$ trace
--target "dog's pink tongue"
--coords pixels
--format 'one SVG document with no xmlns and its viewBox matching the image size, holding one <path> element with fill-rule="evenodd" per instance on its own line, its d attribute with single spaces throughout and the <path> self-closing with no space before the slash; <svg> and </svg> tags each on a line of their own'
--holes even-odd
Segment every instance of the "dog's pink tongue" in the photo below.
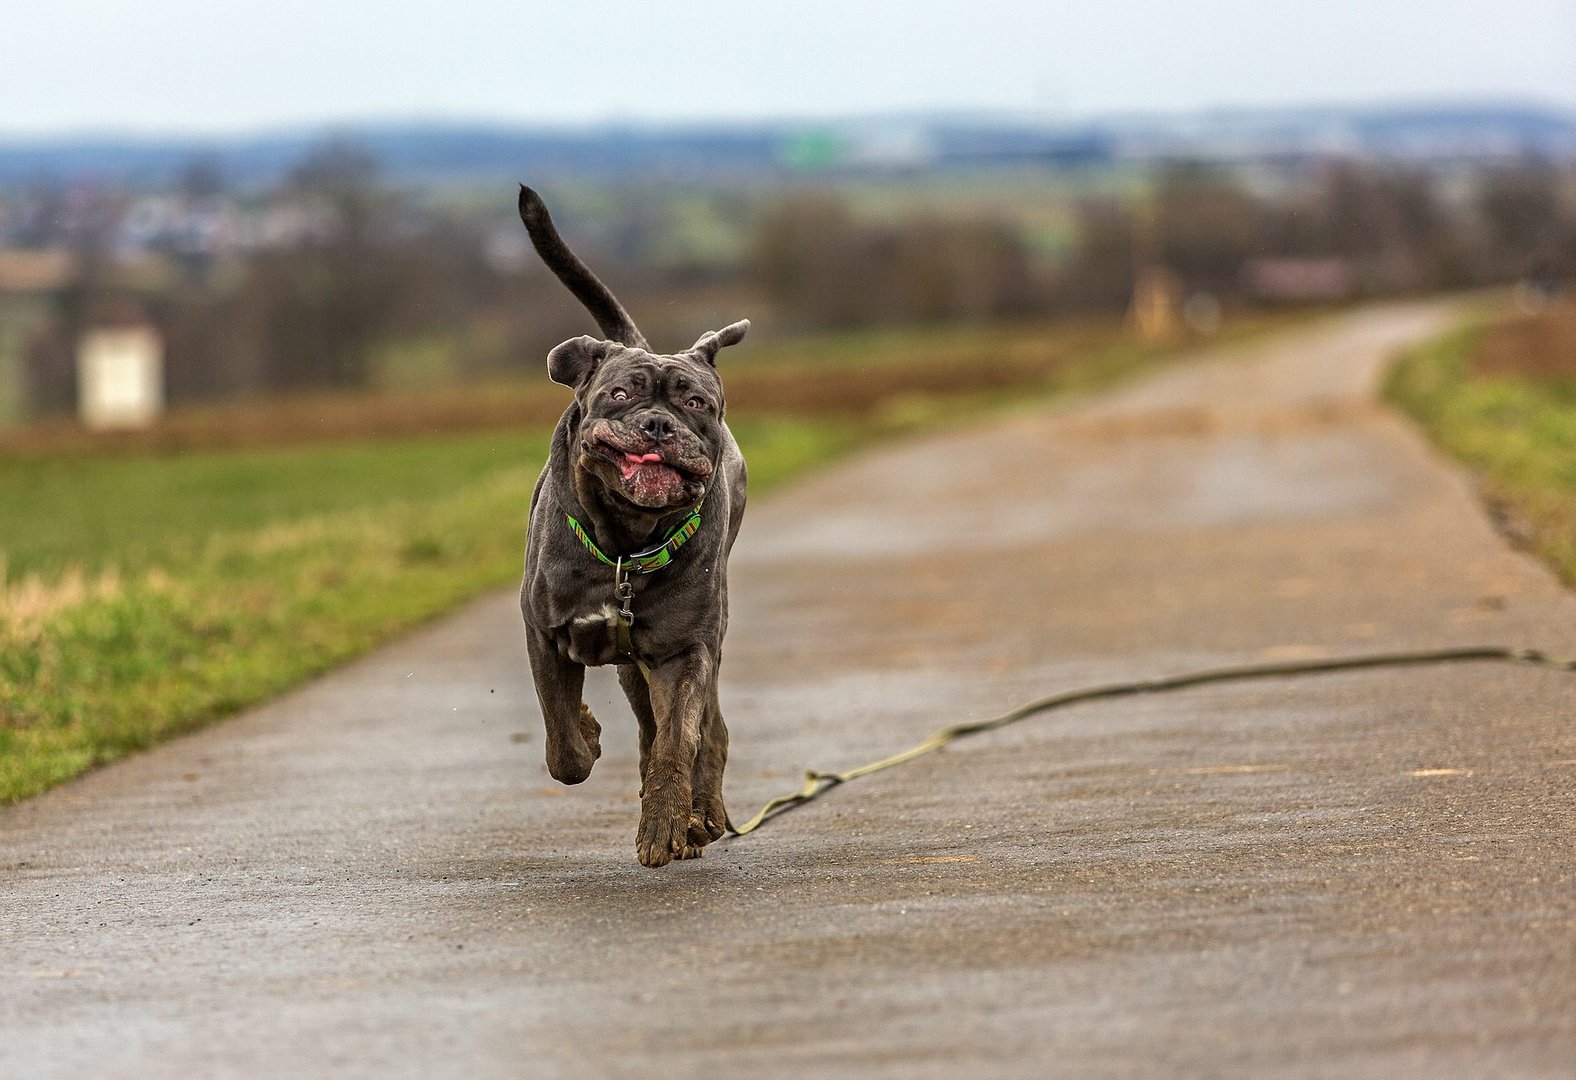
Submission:
<svg viewBox="0 0 1576 1080">
<path fill-rule="evenodd" d="M 636 502 L 646 506 L 666 506 L 682 498 L 684 493 L 683 477 L 675 470 L 659 463 L 643 463 L 634 467 L 633 473 L 626 481 L 627 487 L 635 496 Z"/>
<path fill-rule="evenodd" d="M 664 464 L 659 453 L 640 454 L 625 452 L 618 467 L 626 484 L 639 503 L 650 506 L 667 505 L 683 496 L 684 484 L 682 476 L 674 469 Z"/>
</svg>

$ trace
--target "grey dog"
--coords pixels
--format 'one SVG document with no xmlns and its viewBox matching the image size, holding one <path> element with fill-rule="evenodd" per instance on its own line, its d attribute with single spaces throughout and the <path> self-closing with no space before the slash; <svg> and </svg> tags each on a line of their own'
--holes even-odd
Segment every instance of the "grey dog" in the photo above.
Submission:
<svg viewBox="0 0 1576 1080">
<path fill-rule="evenodd" d="M 542 260 L 593 316 L 605 337 L 577 336 L 548 353 L 548 375 L 575 391 L 555 430 L 549 455 L 532 497 L 521 599 L 531 667 L 546 731 L 546 761 L 552 777 L 567 785 L 583 782 L 600 753 L 600 726 L 582 699 L 585 666 L 613 664 L 639 726 L 641 810 L 635 848 L 640 863 L 654 867 L 697 855 L 727 829 L 722 784 L 729 737 L 719 706 L 718 674 L 727 619 L 727 561 L 745 510 L 747 468 L 724 418 L 723 388 L 715 367 L 718 350 L 741 341 L 750 324 L 744 320 L 702 336 L 691 348 L 674 354 L 656 354 L 615 297 L 562 241 L 537 193 L 522 185 L 518 211 Z"/>
</svg>

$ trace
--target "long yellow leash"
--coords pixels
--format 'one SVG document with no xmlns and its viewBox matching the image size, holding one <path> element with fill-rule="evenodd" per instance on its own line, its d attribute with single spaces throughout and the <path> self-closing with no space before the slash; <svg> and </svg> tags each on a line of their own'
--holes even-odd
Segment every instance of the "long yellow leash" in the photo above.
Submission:
<svg viewBox="0 0 1576 1080">
<path fill-rule="evenodd" d="M 901 765 L 933 752 L 962 737 L 1005 727 L 1033 715 L 1084 702 L 1172 691 L 1208 684 L 1268 678 L 1312 675 L 1363 669 L 1483 661 L 1526 664 L 1566 671 L 1576 671 L 1576 661 L 1553 658 L 1539 650 L 1489 646 L 1479 646 L 1430 650 L 1382 653 L 1332 659 L 1245 665 L 1202 670 L 1158 679 L 1121 682 L 1071 690 L 1039 698 L 1000 715 L 984 720 L 955 724 L 939 730 L 915 746 L 894 755 L 842 772 L 807 771 L 804 784 L 798 791 L 774 798 L 744 824 L 725 823 L 730 835 L 745 836 L 773 818 L 815 799 L 830 789 L 868 775 Z"/>
</svg>

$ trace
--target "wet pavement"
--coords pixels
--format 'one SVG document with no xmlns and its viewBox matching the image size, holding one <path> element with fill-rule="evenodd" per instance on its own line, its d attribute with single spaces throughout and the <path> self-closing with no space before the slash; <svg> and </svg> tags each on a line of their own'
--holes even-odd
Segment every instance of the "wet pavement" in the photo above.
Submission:
<svg viewBox="0 0 1576 1080">
<path fill-rule="evenodd" d="M 547 778 L 514 600 L 498 595 L 258 710 L 0 813 L 0 1075 L 9 1076 L 801 1076 L 1576 1077 L 1576 681 L 1555 672 L 1481 664 L 1250 683 L 1079 707 L 992 733 L 840 790 L 698 860 L 652 871 L 635 864 L 635 725 L 605 672 L 590 681 L 607 751 L 586 785 L 564 790 Z M 1369 398 L 1386 356 L 1448 324 L 1447 308 L 1412 304 L 1373 309 L 1167 371 L 1094 400 L 885 447 L 751 507 L 737 554 L 722 702 L 734 736 L 727 794 L 737 820 L 814 768 L 842 769 L 1055 689 L 1238 662 L 1502 641 L 1576 652 L 1576 598 L 1496 535 L 1465 480 Z"/>
</svg>

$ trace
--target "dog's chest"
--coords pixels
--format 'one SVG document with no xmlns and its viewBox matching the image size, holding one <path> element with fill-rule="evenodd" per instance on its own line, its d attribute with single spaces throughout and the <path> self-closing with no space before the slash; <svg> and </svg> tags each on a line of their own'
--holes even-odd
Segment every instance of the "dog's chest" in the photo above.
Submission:
<svg viewBox="0 0 1576 1080">
<path fill-rule="evenodd" d="M 618 606 L 610 599 L 573 618 L 558 631 L 560 647 L 571 660 L 589 666 L 601 666 L 629 660 L 623 653 L 623 630 Z"/>
</svg>

